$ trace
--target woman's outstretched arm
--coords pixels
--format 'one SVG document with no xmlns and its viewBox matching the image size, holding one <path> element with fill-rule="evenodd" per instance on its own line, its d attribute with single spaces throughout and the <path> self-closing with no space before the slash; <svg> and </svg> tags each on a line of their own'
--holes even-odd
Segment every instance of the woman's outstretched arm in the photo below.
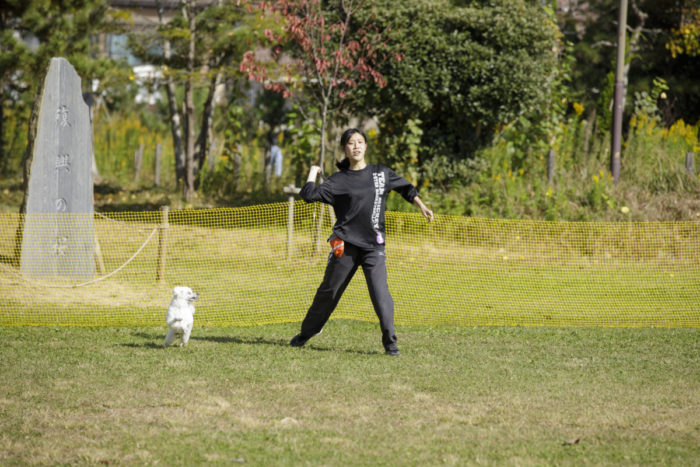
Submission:
<svg viewBox="0 0 700 467">
<path fill-rule="evenodd" d="M 421 211 L 421 212 L 426 219 L 430 222 L 432 221 L 434 217 L 433 213 L 434 212 L 425 206 L 425 205 L 419 197 L 420 196 L 415 196 L 413 199 L 413 204 L 417 206 Z"/>
</svg>

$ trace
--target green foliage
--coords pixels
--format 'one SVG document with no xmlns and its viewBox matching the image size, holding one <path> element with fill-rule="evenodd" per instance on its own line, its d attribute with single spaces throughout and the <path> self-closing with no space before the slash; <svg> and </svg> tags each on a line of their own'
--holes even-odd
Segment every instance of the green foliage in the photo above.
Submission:
<svg viewBox="0 0 700 467">
<path fill-rule="evenodd" d="M 12 2 L 2 7 L 3 32 L 1 38 L 2 85 L 10 85 L 18 89 L 30 90 L 30 98 L 34 97 L 36 87 L 40 83 L 51 57 L 60 56 L 67 58 L 76 69 L 86 85 L 94 79 L 103 80 L 111 74 L 116 73 L 117 64 L 110 60 L 101 58 L 95 42 L 91 40 L 95 34 L 117 30 L 121 15 L 110 9 L 104 0 L 82 0 L 75 2 L 53 2 L 45 0 L 37 0 L 29 2 Z M 23 38 L 36 41 L 36 46 L 29 48 L 22 42 Z"/>
<path fill-rule="evenodd" d="M 686 152 L 700 152 L 700 142 L 698 138 L 699 125 L 691 126 L 680 120 L 667 129 L 658 126 L 658 121 L 644 113 L 632 117 L 630 124 L 630 130 L 624 153 L 623 166 L 623 175 L 632 179 L 641 180 L 646 180 L 646 188 L 653 194 L 678 193 L 681 197 L 683 192 L 696 193 L 700 179 L 690 176 L 686 171 L 684 165 Z"/>
<path fill-rule="evenodd" d="M 648 34 L 650 27 L 673 32 L 673 44 L 681 44 L 684 27 L 694 27 L 697 18 L 686 0 L 675 10 L 649 0 L 640 0 L 636 6 L 651 15 L 631 62 L 625 138 L 620 185 L 614 185 L 607 175 L 612 94 L 614 86 L 613 60 L 616 0 L 587 3 L 591 13 L 573 18 L 559 12 L 555 22 L 552 2 L 516 1 L 378 0 L 375 8 L 360 10 L 349 25 L 355 31 L 364 24 L 377 24 L 387 41 L 382 51 L 394 56 L 378 69 L 388 80 L 383 90 L 360 84 L 345 100 L 359 117 L 370 115 L 378 121 L 378 133 L 370 129 L 370 156 L 388 165 L 415 184 L 437 212 L 482 216 L 568 219 L 684 218 L 697 212 L 698 177 L 687 173 L 683 165 L 685 152 L 700 153 L 695 109 L 697 80 L 689 80 L 689 70 L 697 71 L 697 54 L 668 50 L 669 36 Z M 155 142 L 164 141 L 164 163 L 173 164 L 165 101 L 159 102 L 153 112 L 133 103 L 135 84 L 129 68 L 101 58 L 93 36 L 127 23 L 129 16 L 99 0 L 57 3 L 40 0 L 28 2 L 6 1 L 0 8 L 0 91 L 3 99 L 1 172 L 18 174 L 24 149 L 30 108 L 49 56 L 64 55 L 77 67 L 86 88 L 97 78 L 102 106 L 96 110 L 95 145 L 100 174 L 110 182 L 132 185 L 134 151 L 144 142 L 144 170 L 149 171 Z M 264 92 L 254 104 L 245 103 L 235 91 L 214 116 L 215 164 L 203 167 L 202 188 L 207 195 L 231 198 L 264 190 L 263 161 L 268 133 L 279 130 L 285 161 L 284 183 L 301 184 L 320 147 L 319 121 L 306 119 L 298 109 L 289 114 L 287 104 L 279 95 Z M 219 71 L 230 78 L 228 88 L 238 89 L 240 55 L 252 44 L 279 33 L 283 26 L 274 16 L 253 14 L 230 1 L 198 11 L 197 69 L 208 68 L 209 74 L 197 74 L 198 86 Z M 166 64 L 161 49 L 163 39 L 171 40 L 175 54 L 164 71 L 180 81 L 186 78 L 183 48 L 189 33 L 179 11 L 170 25 L 132 36 L 134 52 L 156 65 Z M 556 152 L 553 183 L 547 181 L 546 167 L 548 150 Z M 401 199 L 389 198 L 389 209 L 413 210 Z M 201 111 L 207 90 L 200 85 L 196 92 L 196 110 Z M 29 48 L 17 36 L 37 38 L 38 48 Z M 633 29 L 640 19 L 630 10 L 629 25 Z M 621 207 L 631 208 L 629 215 L 621 215 Z M 690 118 L 671 118 L 684 111 Z M 325 171 L 333 171 L 330 159 Z"/>
<path fill-rule="evenodd" d="M 204 8 L 197 6 L 195 20 L 196 26 L 195 39 L 195 72 L 191 78 L 199 81 L 213 76 L 218 72 L 223 72 L 226 77 L 240 77 L 237 63 L 252 40 L 261 36 L 264 29 L 278 27 L 272 20 L 250 13 L 245 7 L 233 2 L 221 2 L 214 5 L 208 5 Z M 167 65 L 165 73 L 173 76 L 178 83 L 185 81 L 190 33 L 187 21 L 179 8 L 168 22 L 158 27 L 143 31 L 132 31 L 129 35 L 129 47 L 133 54 L 148 63 L 159 65 Z M 165 57 L 163 47 L 167 40 L 171 48 L 171 57 Z M 199 71 L 205 67 L 209 72 L 205 75 Z"/>
<path fill-rule="evenodd" d="M 449 186 L 423 185 L 422 196 L 439 212 L 473 216 L 562 220 L 696 219 L 700 214 L 700 207 L 694 202 L 700 195 L 700 177 L 687 173 L 684 164 L 686 152 L 700 152 L 699 125 L 689 125 L 680 120 L 667 129 L 659 125 L 659 121 L 643 113 L 630 121 L 630 132 L 623 148 L 621 177 L 618 185 L 614 185 L 608 170 L 610 141 L 607 133 L 593 134 L 587 151 L 582 150 L 588 127 L 593 124 L 574 114 L 560 123 L 555 156 L 553 184 L 547 182 L 547 153 L 537 145 L 522 145 L 523 133 L 506 128 L 489 147 L 479 152 L 475 160 L 483 164 L 476 171 L 455 176 Z M 430 164 L 424 164 L 425 175 Z"/>
<path fill-rule="evenodd" d="M 612 105 L 614 97 L 615 77 L 615 71 L 610 71 L 606 76 L 603 88 L 597 101 L 598 115 L 597 126 L 604 131 L 608 131 L 612 127 L 613 111 Z"/>
<path fill-rule="evenodd" d="M 202 185 L 202 192 L 222 198 L 229 198 L 242 191 L 248 193 L 262 189 L 262 171 L 260 151 L 258 141 L 265 138 L 258 125 L 258 114 L 248 103 L 231 100 L 227 106 L 222 120 L 219 129 L 223 137 L 223 145 L 221 154 L 213 170 L 205 175 Z"/>
<path fill-rule="evenodd" d="M 375 22 L 383 29 L 391 32 L 388 48 L 402 59 L 385 63 L 380 70 L 388 78 L 387 85 L 378 93 L 364 92 L 357 104 L 358 109 L 378 116 L 385 125 L 383 137 L 402 139 L 408 121 L 420 121 L 421 137 L 419 160 L 425 161 L 437 156 L 446 156 L 451 159 L 462 159 L 473 156 L 476 149 L 488 143 L 498 125 L 512 120 L 527 110 L 544 104 L 550 92 L 550 75 L 555 59 L 553 51 L 557 43 L 557 26 L 541 8 L 524 1 L 510 2 L 472 2 L 467 6 L 454 6 L 449 2 L 436 0 L 429 2 L 412 0 L 403 2 L 377 1 Z"/>
<path fill-rule="evenodd" d="M 161 175 L 164 185 L 174 186 L 174 160 L 171 146 L 166 143 L 169 138 L 169 132 L 160 125 L 153 127 L 148 124 L 149 120 L 153 120 L 153 112 L 142 111 L 132 114 L 114 114 L 98 113 L 93 122 L 94 146 L 95 158 L 99 172 L 105 183 L 125 187 L 152 186 L 155 177 L 154 166 L 154 159 L 157 145 L 161 144 Z M 143 149 L 140 172 L 136 173 L 135 158 L 135 152 L 142 147 Z"/>
<path fill-rule="evenodd" d="M 0 140 L 0 171 L 13 171 L 20 156 L 17 147 L 17 134 L 26 134 L 26 130 L 18 126 L 30 112 L 50 61 L 52 57 L 66 57 L 81 77 L 84 91 L 91 91 L 94 84 L 99 83 L 99 91 L 105 91 L 109 94 L 113 89 L 124 85 L 126 76 L 116 62 L 102 57 L 93 38 L 99 33 L 117 30 L 120 15 L 108 7 L 106 0 L 83 0 L 68 2 L 58 2 L 46 0 L 21 1 L 11 0 L 0 5 L 0 96 L 3 106 Z M 9 106 L 9 112 L 4 111 Z"/>
<path fill-rule="evenodd" d="M 421 140 L 423 133 L 421 126 L 422 122 L 418 119 L 410 119 L 399 129 L 392 128 L 385 123 L 381 123 L 379 127 L 380 131 L 380 135 L 373 134 L 373 142 L 376 147 L 376 152 L 383 157 L 384 161 L 390 165 L 405 178 L 410 181 L 415 185 L 418 185 L 419 154 L 421 147 Z"/>
<path fill-rule="evenodd" d="M 662 78 L 653 78 L 653 87 L 650 92 L 644 91 L 635 92 L 634 99 L 634 115 L 639 116 L 644 115 L 658 122 L 662 121 L 661 120 L 658 104 L 659 99 L 666 99 L 667 97 L 666 93 L 669 89 L 667 82 Z"/>
<path fill-rule="evenodd" d="M 285 131 L 287 142 L 286 151 L 289 156 L 293 168 L 295 185 L 300 187 L 304 184 L 306 175 L 311 165 L 315 164 L 318 160 L 317 156 L 321 145 L 321 137 L 318 131 L 320 124 L 320 120 L 312 121 L 306 119 L 297 109 L 289 114 L 289 123 L 286 133 Z M 317 115 L 317 112 L 312 112 Z"/>
<path fill-rule="evenodd" d="M 688 5 L 688 7 L 682 10 L 682 17 L 679 28 L 672 29 L 666 45 L 672 56 L 674 58 L 684 54 L 694 57 L 700 56 L 700 6 L 695 1 L 695 5 Z"/>
<path fill-rule="evenodd" d="M 28 129 L 31 109 L 18 103 L 7 103 L 2 109 L 2 133 L 0 136 L 0 144 L 4 144 L 1 152 L 5 155 L 0 161 L 0 174 L 10 175 L 22 173 L 22 166 L 21 161 L 27 145 Z"/>
<path fill-rule="evenodd" d="M 650 77 L 661 77 L 669 83 L 668 99 L 662 109 L 664 124 L 669 126 L 679 119 L 689 122 L 696 122 L 700 117 L 700 100 L 697 82 L 697 71 L 700 67 L 700 55 L 695 54 L 698 23 L 698 0 L 681 0 L 674 2 L 651 0 L 635 0 L 628 9 L 627 25 L 626 64 L 630 67 L 627 79 L 627 97 L 642 91 L 649 92 L 652 87 Z M 599 0 L 594 2 L 568 2 L 567 9 L 560 9 L 558 13 L 558 24 L 563 34 L 573 43 L 576 62 L 573 72 L 572 90 L 586 108 L 595 109 L 599 115 L 607 115 L 611 104 L 612 90 L 609 73 L 614 74 L 616 61 L 619 0 Z M 630 106 L 626 110 L 626 116 L 630 116 L 634 110 Z M 638 38 L 633 41 L 633 36 L 641 25 Z M 605 117 L 601 124 L 608 123 Z"/>
</svg>

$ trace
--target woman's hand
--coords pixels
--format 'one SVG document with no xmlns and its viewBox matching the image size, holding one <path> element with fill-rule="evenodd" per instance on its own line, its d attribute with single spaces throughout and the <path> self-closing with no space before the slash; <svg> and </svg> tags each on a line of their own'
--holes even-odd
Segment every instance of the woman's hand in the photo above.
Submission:
<svg viewBox="0 0 700 467">
<path fill-rule="evenodd" d="M 423 216 L 430 222 L 434 219 L 433 211 L 426 207 L 424 203 L 422 201 L 417 195 L 413 200 L 413 204 L 414 204 L 420 209 Z"/>
<path fill-rule="evenodd" d="M 320 166 L 314 165 L 312 165 L 310 169 L 309 174 L 307 178 L 307 183 L 310 182 L 315 182 L 317 176 L 321 169 Z"/>
</svg>

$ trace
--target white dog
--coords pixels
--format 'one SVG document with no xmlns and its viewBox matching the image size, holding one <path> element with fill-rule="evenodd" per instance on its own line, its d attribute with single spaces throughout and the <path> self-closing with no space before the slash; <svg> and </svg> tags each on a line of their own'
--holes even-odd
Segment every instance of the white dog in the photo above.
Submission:
<svg viewBox="0 0 700 467">
<path fill-rule="evenodd" d="M 168 308 L 166 315 L 166 323 L 169 328 L 163 347 L 167 347 L 177 340 L 180 339 L 180 347 L 187 344 L 193 327 L 195 308 L 192 302 L 198 298 L 198 294 L 193 292 L 189 287 L 179 286 L 173 288 L 173 298 Z"/>
</svg>

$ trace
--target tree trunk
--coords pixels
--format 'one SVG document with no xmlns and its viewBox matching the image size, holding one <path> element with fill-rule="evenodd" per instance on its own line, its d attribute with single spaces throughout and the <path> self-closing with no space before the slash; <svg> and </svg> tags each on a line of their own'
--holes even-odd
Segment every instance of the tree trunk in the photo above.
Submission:
<svg viewBox="0 0 700 467">
<path fill-rule="evenodd" d="M 639 44 L 646 21 L 648 17 L 648 14 L 642 11 L 635 0 L 631 0 L 630 6 L 637 16 L 639 20 L 638 25 L 633 29 L 632 29 L 629 37 L 628 52 L 627 57 L 634 57 L 639 52 L 640 48 Z M 626 92 L 629 79 L 629 75 L 631 62 L 631 59 L 626 59 L 625 62 L 623 71 L 624 81 L 624 89 L 623 100 L 626 96 Z"/>
<path fill-rule="evenodd" d="M 328 114 L 329 98 L 324 98 L 322 107 L 321 112 L 321 137 L 320 141 L 321 145 L 320 154 L 321 180 L 322 182 L 325 178 L 325 164 L 326 142 L 326 134 Z"/>
<path fill-rule="evenodd" d="M 195 154 L 196 166 L 196 180 L 195 187 L 198 188 L 201 182 L 201 177 L 202 169 L 210 151 L 210 132 L 213 125 L 213 115 L 216 104 L 215 100 L 217 87 L 219 86 L 223 78 L 223 73 L 215 59 L 210 56 L 208 61 L 210 70 L 219 68 L 215 75 L 210 80 L 207 98 L 205 102 L 201 122 L 200 131 L 197 140 L 196 147 L 197 153 Z M 222 7 L 222 0 L 217 0 L 217 7 Z"/>
<path fill-rule="evenodd" d="M 166 92 L 169 114 L 175 162 L 176 178 L 177 183 L 184 179 L 185 165 L 184 157 L 182 147 L 182 131 L 181 118 L 176 99 L 176 93 L 174 80 L 170 74 L 165 77 L 166 83 Z M 162 43 L 165 63 L 169 63 L 172 55 L 170 42 L 165 39 Z M 159 23 L 162 27 L 166 24 L 162 2 L 157 0 L 157 7 L 159 19 Z"/>
<path fill-rule="evenodd" d="M 186 143 L 185 162 L 184 196 L 186 200 L 190 200 L 194 194 L 195 144 L 194 102 L 193 95 L 193 79 L 195 55 L 195 23 L 194 0 L 188 0 L 183 7 L 183 14 L 188 21 L 189 29 L 189 47 L 187 59 L 187 76 L 185 82 L 185 108 L 186 130 L 185 139 Z"/>
<path fill-rule="evenodd" d="M 202 168 L 209 152 L 210 144 L 209 134 L 212 126 L 215 104 L 215 98 L 216 90 L 222 79 L 222 73 L 220 70 L 210 81 L 207 99 L 205 103 L 201 120 L 201 125 L 199 134 L 197 140 L 197 152 L 195 158 L 197 162 L 197 186 L 199 184 Z"/>
<path fill-rule="evenodd" d="M 5 142 L 4 137 L 4 102 L 5 98 L 4 93 L 0 87 L 0 174 L 4 174 L 7 167 L 6 154 L 5 156 L 4 145 Z"/>
</svg>

